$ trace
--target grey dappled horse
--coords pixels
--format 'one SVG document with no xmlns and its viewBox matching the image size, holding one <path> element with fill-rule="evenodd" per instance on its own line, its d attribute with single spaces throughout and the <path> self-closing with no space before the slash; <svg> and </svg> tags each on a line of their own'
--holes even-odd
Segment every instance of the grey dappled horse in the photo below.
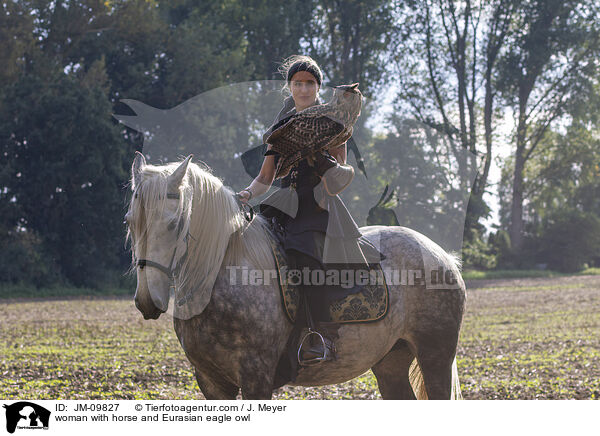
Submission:
<svg viewBox="0 0 600 436">
<path fill-rule="evenodd" d="M 259 215 L 249 223 L 245 220 L 232 191 L 208 171 L 191 162 L 191 155 L 183 161 L 162 166 L 148 165 L 138 152 L 132 167 L 132 188 L 134 192 L 126 217 L 137 276 L 135 304 L 145 319 L 156 319 L 168 309 L 170 296 L 175 295 L 173 306 L 174 328 L 187 357 L 193 366 L 199 387 L 207 399 L 235 399 L 240 389 L 244 399 L 270 399 L 277 385 L 276 370 L 280 358 L 288 358 L 284 348 L 293 326 L 284 314 L 276 280 L 263 286 L 232 284 L 230 280 L 231 265 L 260 270 L 274 270 L 275 264 L 270 249 L 266 221 Z M 337 341 L 337 360 L 301 369 L 294 385 L 313 386 L 342 383 L 373 369 L 383 399 L 452 399 L 461 397 L 455 357 L 466 294 L 457 259 L 422 234 L 400 226 L 368 226 L 360 229 L 367 238 L 380 238 L 380 248 L 387 258 L 381 263 L 384 269 L 419 271 L 427 278 L 430 271 L 445 271 L 455 278 L 452 286 L 432 286 L 428 281 L 390 285 L 390 308 L 384 319 L 373 323 L 345 324 L 340 327 Z"/>
</svg>

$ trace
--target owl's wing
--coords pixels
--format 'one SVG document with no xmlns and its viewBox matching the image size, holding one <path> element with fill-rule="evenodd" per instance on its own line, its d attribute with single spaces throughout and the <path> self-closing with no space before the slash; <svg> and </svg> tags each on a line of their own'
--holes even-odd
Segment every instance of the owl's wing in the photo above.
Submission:
<svg viewBox="0 0 600 436">
<path fill-rule="evenodd" d="M 286 156 L 292 155 L 296 152 L 301 150 L 303 154 L 321 150 L 327 147 L 344 129 L 344 125 L 323 114 L 309 114 L 311 115 L 298 114 L 281 127 L 273 131 L 271 135 L 267 139 L 267 143 L 271 144 L 273 152 Z M 310 149 L 305 151 L 306 147 Z"/>
<path fill-rule="evenodd" d="M 330 145 L 337 142 L 338 138 L 344 133 L 344 127 L 341 123 L 337 122 L 326 116 L 322 115 L 316 117 L 299 119 L 292 123 L 284 130 L 273 140 L 272 150 L 275 149 L 275 153 L 281 153 L 281 159 L 277 168 L 275 178 L 284 177 L 295 163 L 314 153 L 329 148 Z M 284 150 L 282 153 L 276 150 Z"/>
</svg>

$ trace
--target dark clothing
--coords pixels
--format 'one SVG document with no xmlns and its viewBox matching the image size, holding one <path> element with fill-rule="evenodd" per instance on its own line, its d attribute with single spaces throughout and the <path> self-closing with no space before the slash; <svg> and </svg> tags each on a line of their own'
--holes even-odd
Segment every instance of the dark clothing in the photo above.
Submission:
<svg viewBox="0 0 600 436">
<path fill-rule="evenodd" d="M 309 166 L 308 162 L 304 159 L 291 171 L 289 175 L 283 178 L 281 184 L 282 189 L 289 188 L 293 182 L 298 196 L 298 208 L 295 218 L 286 220 L 286 230 L 290 233 L 295 234 L 310 230 L 326 232 L 329 214 L 328 211 L 319 206 L 315 200 L 313 190 L 319 184 L 320 180 L 313 167 Z"/>
<path fill-rule="evenodd" d="M 281 179 L 281 188 L 265 199 L 259 206 L 260 213 L 270 219 L 274 218 L 284 230 L 284 249 L 303 253 L 315 259 L 324 269 L 328 264 L 366 266 L 370 263 L 377 263 L 384 257 L 361 233 L 339 196 L 331 196 L 326 193 L 320 178 L 315 169 L 304 158 L 293 167 L 289 174 Z M 296 113 L 291 96 L 263 138 L 265 139 L 283 122 Z M 275 167 L 280 157 L 275 154 Z"/>
<path fill-rule="evenodd" d="M 321 264 L 322 258 L 322 242 L 326 234 L 329 215 L 328 211 L 320 207 L 314 199 L 313 190 L 320 180 L 313 168 L 309 166 L 306 160 L 302 160 L 290 174 L 282 179 L 281 189 L 289 188 L 291 183 L 295 183 L 298 200 L 297 212 L 295 217 L 286 216 L 282 224 L 286 235 L 284 246 L 285 250 L 294 249 L 314 258 Z"/>
<path fill-rule="evenodd" d="M 282 229 L 282 244 L 287 256 L 289 270 L 340 269 L 346 267 L 359 267 L 370 262 L 377 263 L 384 257 L 361 233 L 339 196 L 329 196 L 326 192 L 320 177 L 307 160 L 303 159 L 290 170 L 289 174 L 281 179 L 281 187 L 263 201 L 259 206 L 260 213 L 274 222 L 276 229 Z M 289 377 L 293 382 L 296 377 L 301 329 L 305 327 L 315 328 L 315 324 L 331 321 L 328 307 L 332 301 L 360 291 L 357 286 L 347 290 L 339 286 L 316 285 L 312 284 L 308 286 L 300 286 L 300 299 L 296 324 L 288 340 Z M 262 138 L 266 140 L 270 133 L 296 112 L 291 96 L 285 103 L 274 123 Z M 275 154 L 275 168 L 279 157 Z"/>
</svg>

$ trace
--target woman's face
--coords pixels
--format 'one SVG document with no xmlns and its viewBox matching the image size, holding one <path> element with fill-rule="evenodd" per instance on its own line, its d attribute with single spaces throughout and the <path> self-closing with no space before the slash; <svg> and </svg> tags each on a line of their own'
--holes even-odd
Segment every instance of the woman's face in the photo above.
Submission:
<svg viewBox="0 0 600 436">
<path fill-rule="evenodd" d="M 297 111 L 300 111 L 314 104 L 317 97 L 317 93 L 319 89 L 316 79 L 312 74 L 306 71 L 299 71 L 292 76 L 290 83 L 290 87 Z"/>
</svg>

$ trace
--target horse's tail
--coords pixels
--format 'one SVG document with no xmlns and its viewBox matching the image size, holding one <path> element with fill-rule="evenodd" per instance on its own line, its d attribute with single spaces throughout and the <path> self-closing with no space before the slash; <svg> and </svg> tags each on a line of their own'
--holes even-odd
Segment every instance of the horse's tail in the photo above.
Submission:
<svg viewBox="0 0 600 436">
<path fill-rule="evenodd" d="M 415 358 L 411 364 L 409 370 L 409 380 L 417 400 L 424 400 L 428 399 L 425 387 L 423 376 L 416 358 Z M 457 368 L 456 357 L 452 364 L 452 370 L 451 381 L 452 385 L 451 392 L 451 400 L 461 400 L 463 399 L 461 391 Z"/>
<path fill-rule="evenodd" d="M 426 400 L 427 396 L 423 376 L 419 365 L 416 358 L 414 358 L 409 368 L 409 381 L 413 389 L 413 391 L 417 400 Z"/>
<path fill-rule="evenodd" d="M 459 378 L 458 375 L 456 357 L 455 357 L 452 364 L 452 375 L 451 384 L 452 382 L 451 399 L 454 400 L 461 400 L 463 399 L 461 391 Z"/>
</svg>

